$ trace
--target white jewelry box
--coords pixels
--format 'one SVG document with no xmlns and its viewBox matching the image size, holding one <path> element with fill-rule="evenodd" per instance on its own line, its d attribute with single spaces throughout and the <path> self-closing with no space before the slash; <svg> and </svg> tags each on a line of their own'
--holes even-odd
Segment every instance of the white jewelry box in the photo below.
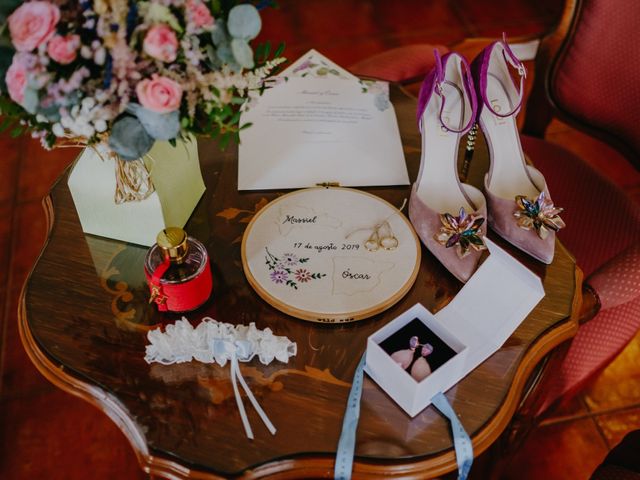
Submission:
<svg viewBox="0 0 640 480">
<path fill-rule="evenodd" d="M 447 387 L 451 378 L 458 378 L 462 370 L 467 347 L 441 324 L 422 304 L 417 304 L 369 337 L 367 343 L 365 370 L 409 415 L 413 417 L 426 407 L 434 395 Z M 381 343 L 410 323 L 417 318 L 456 353 L 444 363 L 436 368 L 431 367 L 432 373 L 421 381 L 417 381 L 397 363 L 391 358 L 390 354 L 381 347 Z M 408 348 L 409 335 L 406 339 Z M 426 405 L 424 399 L 428 400 Z"/>
<path fill-rule="evenodd" d="M 422 304 L 417 304 L 391 321 L 368 338 L 366 355 L 365 370 L 405 411 L 409 416 L 414 417 L 430 404 L 433 396 L 439 392 L 445 392 L 457 383 L 493 353 L 500 348 L 544 296 L 544 290 L 540 278 L 494 243 L 486 239 L 490 255 L 448 305 L 433 316 Z M 392 352 L 385 351 L 382 344 L 416 318 L 453 351 L 444 362 L 440 361 L 427 377 L 418 382 L 391 357 Z M 410 336 L 405 341 L 407 349 Z"/>
</svg>

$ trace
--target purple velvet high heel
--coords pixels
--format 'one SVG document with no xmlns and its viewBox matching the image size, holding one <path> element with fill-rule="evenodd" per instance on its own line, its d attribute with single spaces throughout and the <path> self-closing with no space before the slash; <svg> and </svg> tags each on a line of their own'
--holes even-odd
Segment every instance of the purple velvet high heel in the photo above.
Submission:
<svg viewBox="0 0 640 480">
<path fill-rule="evenodd" d="M 559 216 L 563 209 L 554 206 L 542 174 L 533 167 L 526 165 L 516 124 L 516 116 L 521 106 L 526 69 L 512 51 L 504 38 L 488 46 L 473 60 L 471 68 L 479 102 L 478 122 L 488 144 L 491 162 L 489 171 L 485 178 L 485 193 L 489 206 L 489 225 L 498 234 L 517 247 L 546 264 L 551 263 L 554 255 L 555 233 L 566 225 Z M 514 68 L 520 78 L 518 87 L 510 75 L 509 67 Z"/>
<path fill-rule="evenodd" d="M 474 124 L 477 109 L 476 98 L 468 63 L 461 55 L 451 52 L 440 58 L 436 50 L 436 66 L 426 77 L 421 87 L 418 104 L 417 119 L 422 135 L 422 153 L 419 173 L 412 189 L 409 205 L 409 217 L 418 235 L 424 244 L 445 267 L 462 282 L 466 282 L 476 269 L 482 252 L 486 247 L 484 240 L 486 229 L 486 202 L 480 190 L 472 186 L 460 183 L 457 170 L 458 146 L 461 138 Z"/>
</svg>

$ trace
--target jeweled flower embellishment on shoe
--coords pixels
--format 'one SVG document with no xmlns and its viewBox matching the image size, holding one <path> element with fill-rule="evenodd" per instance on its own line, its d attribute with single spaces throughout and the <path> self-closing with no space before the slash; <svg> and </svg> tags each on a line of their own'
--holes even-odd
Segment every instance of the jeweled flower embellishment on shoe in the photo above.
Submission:
<svg viewBox="0 0 640 480">
<path fill-rule="evenodd" d="M 483 238 L 483 233 L 479 230 L 485 220 L 483 216 L 466 213 L 464 207 L 460 208 L 458 218 L 448 213 L 438 214 L 442 224 L 440 232 L 434 235 L 434 239 L 439 243 L 447 248 L 457 247 L 457 253 L 459 258 L 463 258 L 471 252 L 471 249 L 478 251 L 483 250 L 487 248 Z"/>
<path fill-rule="evenodd" d="M 547 198 L 543 190 L 534 202 L 525 196 L 521 195 L 516 196 L 515 200 L 518 210 L 513 214 L 517 219 L 518 226 L 526 230 L 530 230 L 533 228 L 541 239 L 547 238 L 550 230 L 557 232 L 566 225 L 559 215 L 564 209 L 555 207 L 553 203 Z"/>
</svg>

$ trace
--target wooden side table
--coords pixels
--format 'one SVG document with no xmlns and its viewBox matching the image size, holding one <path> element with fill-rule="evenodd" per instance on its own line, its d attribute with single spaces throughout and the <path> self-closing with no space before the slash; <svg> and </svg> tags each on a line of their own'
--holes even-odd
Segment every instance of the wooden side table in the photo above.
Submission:
<svg viewBox="0 0 640 480">
<path fill-rule="evenodd" d="M 143 361 L 147 329 L 181 316 L 160 314 L 149 304 L 143 271 L 145 248 L 83 234 L 66 183 L 68 172 L 62 176 L 44 202 L 50 225 L 49 239 L 24 288 L 19 309 L 20 335 L 31 359 L 42 374 L 59 387 L 96 405 L 122 429 L 135 451 L 143 469 L 155 475 L 171 478 L 291 478 L 331 476 L 341 423 L 352 376 L 369 334 L 418 301 L 434 312 L 447 304 L 461 286 L 425 249 L 417 282 L 403 300 L 386 312 L 364 321 L 339 325 L 314 324 L 288 317 L 266 304 L 252 290 L 243 275 L 240 260 L 240 240 L 244 228 L 254 213 L 278 194 L 273 192 L 237 192 L 237 150 L 222 152 L 211 142 L 200 143 L 200 155 L 207 191 L 186 228 L 206 245 L 213 260 L 214 292 L 211 301 L 187 316 L 194 321 L 206 316 L 232 323 L 256 323 L 258 328 L 270 327 L 276 334 L 287 336 L 298 343 L 298 355 L 288 364 L 260 365 L 257 360 L 241 366 L 245 378 L 279 431 L 272 438 L 250 408 L 249 416 L 257 437 L 252 442 L 245 437 L 233 395 L 228 369 L 194 362 L 172 366 L 148 365 Z M 576 333 L 581 275 L 571 255 L 558 242 L 554 262 L 547 267 L 491 237 L 542 277 L 547 295 L 503 347 L 446 394 L 472 438 L 476 455 L 486 450 L 505 428 L 517 407 L 529 374 L 549 351 Z M 447 422 L 431 406 L 412 420 L 374 383 L 366 379 L 356 448 L 355 477 L 438 476 L 457 468 Z M 414 119 L 415 101 L 397 88 L 391 89 L 411 178 L 417 175 L 421 141 Z M 398 206 L 409 196 L 409 187 L 366 189 Z M 486 148 L 480 145 L 471 170 L 470 183 L 480 184 L 487 157 Z"/>
</svg>

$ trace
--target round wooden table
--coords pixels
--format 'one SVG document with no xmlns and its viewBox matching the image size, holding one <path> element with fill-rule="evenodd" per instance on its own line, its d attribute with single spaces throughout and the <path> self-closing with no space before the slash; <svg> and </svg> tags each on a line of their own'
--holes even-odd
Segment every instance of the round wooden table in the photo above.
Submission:
<svg viewBox="0 0 640 480">
<path fill-rule="evenodd" d="M 200 158 L 207 190 L 186 228 L 206 245 L 213 260 L 214 294 L 208 303 L 187 317 L 195 322 L 206 315 L 227 323 L 256 323 L 258 328 L 268 328 L 297 342 L 298 354 L 287 364 L 275 362 L 266 367 L 255 360 L 240 367 L 251 388 L 279 431 L 271 437 L 251 408 L 248 413 L 257 437 L 251 442 L 244 435 L 227 368 L 193 362 L 171 366 L 149 365 L 143 360 L 148 329 L 181 316 L 158 313 L 149 302 L 142 266 L 146 248 L 83 234 L 66 182 L 68 173 L 63 174 L 44 202 L 50 225 L 49 239 L 22 291 L 19 316 L 22 341 L 35 366 L 55 385 L 96 405 L 120 427 L 132 445 L 144 471 L 167 478 L 257 478 L 272 476 L 279 478 L 330 477 L 352 375 L 365 347 L 367 336 L 418 301 L 434 312 L 445 306 L 462 286 L 424 249 L 417 281 L 406 297 L 389 310 L 370 319 L 349 324 L 325 325 L 290 318 L 261 300 L 244 278 L 240 258 L 241 234 L 253 215 L 278 192 L 237 192 L 237 148 L 222 152 L 211 142 L 200 143 Z M 544 266 L 491 235 L 493 239 L 541 276 L 547 294 L 505 345 L 446 394 L 472 439 L 476 456 L 489 447 L 507 426 L 515 411 L 530 373 L 547 352 L 576 333 L 581 275 L 571 255 L 558 242 L 553 264 Z M 365 380 L 356 448 L 355 477 L 437 476 L 457 468 L 448 423 L 432 406 L 411 420 L 370 378 Z M 395 87 L 392 92 L 411 179 L 415 179 L 420 156 L 420 135 L 415 123 L 415 100 Z M 488 153 L 480 140 L 470 174 L 469 183 L 480 184 Z M 399 206 L 409 194 L 409 187 L 365 189 Z"/>
</svg>

